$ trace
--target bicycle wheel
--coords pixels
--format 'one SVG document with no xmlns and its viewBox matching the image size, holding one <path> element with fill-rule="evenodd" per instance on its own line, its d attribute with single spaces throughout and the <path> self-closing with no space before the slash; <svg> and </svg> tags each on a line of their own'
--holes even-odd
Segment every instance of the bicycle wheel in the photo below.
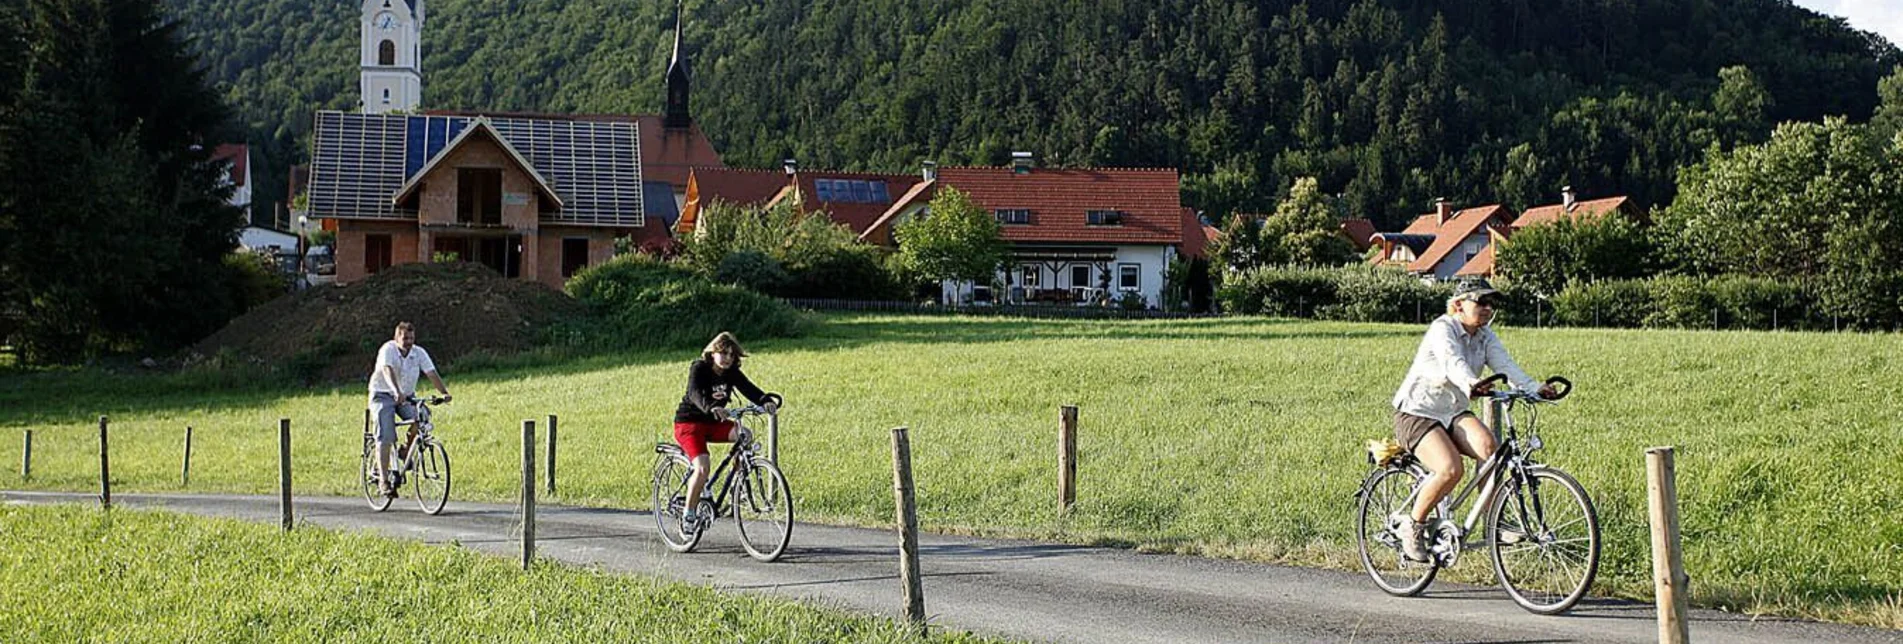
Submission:
<svg viewBox="0 0 1903 644">
<path fill-rule="evenodd" d="M 375 511 L 380 512 L 386 510 L 390 505 L 393 499 L 381 493 L 376 478 L 377 469 L 376 462 L 375 443 L 373 439 L 366 437 L 364 447 L 360 457 L 360 472 L 363 491 L 369 506 Z"/>
<path fill-rule="evenodd" d="M 1528 469 L 1526 484 L 1509 476 L 1489 513 L 1487 537 L 1496 575 L 1513 600 L 1526 610 L 1541 614 L 1558 614 L 1571 608 L 1589 589 L 1596 574 L 1601 548 L 1600 531 L 1594 507 L 1585 490 L 1571 476 L 1551 468 Z"/>
<path fill-rule="evenodd" d="M 420 507 L 426 514 L 433 515 L 441 513 L 449 496 L 451 481 L 451 464 L 445 447 L 434 439 L 425 437 L 417 440 L 410 462 L 412 468 L 409 474 L 411 484 Z"/>
<path fill-rule="evenodd" d="M 1395 531 L 1399 519 L 1409 511 L 1407 504 L 1417 481 L 1413 474 L 1404 470 L 1384 469 L 1374 473 L 1366 484 L 1359 504 L 1357 538 L 1362 564 L 1377 585 L 1388 594 L 1405 597 L 1418 595 L 1432 583 L 1439 569 L 1436 563 L 1419 563 L 1407 560 L 1402 554 L 1399 538 Z"/>
<path fill-rule="evenodd" d="M 705 530 L 698 531 L 691 537 L 682 535 L 680 528 L 685 511 L 687 487 L 692 471 L 692 464 L 682 456 L 675 454 L 663 454 L 658 457 L 653 471 L 651 511 L 656 521 L 658 532 L 665 545 L 674 552 L 689 552 L 696 547 Z"/>
<path fill-rule="evenodd" d="M 734 515 L 745 548 L 754 559 L 767 562 L 775 561 L 783 554 L 789 542 L 793 524 L 793 502 L 787 481 L 774 464 L 764 459 L 756 459 L 744 469 L 743 475 L 734 477 L 733 503 Z"/>
</svg>

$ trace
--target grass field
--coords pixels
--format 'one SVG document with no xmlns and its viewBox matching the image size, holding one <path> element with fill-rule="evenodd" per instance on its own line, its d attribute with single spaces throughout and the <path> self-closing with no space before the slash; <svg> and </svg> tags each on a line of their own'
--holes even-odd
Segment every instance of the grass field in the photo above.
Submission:
<svg viewBox="0 0 1903 644">
<path fill-rule="evenodd" d="M 90 507 L 0 507 L 0 629 L 13 641 L 423 641 L 860 642 L 981 641 L 968 635 L 935 633 L 925 641 L 892 620 L 856 616 L 786 600 L 716 592 L 708 588 L 542 563 L 525 575 L 513 562 L 463 549 L 306 528 L 287 534 L 263 524 L 153 512 L 115 510 L 108 516 Z"/>
<path fill-rule="evenodd" d="M 749 374 L 787 399 L 782 456 L 804 518 L 872 525 L 891 520 L 889 427 L 911 426 L 921 521 L 928 528 L 1352 568 L 1352 494 L 1366 470 L 1361 441 L 1390 432 L 1387 402 L 1413 355 L 1421 327 L 1233 318 L 1186 321 L 1082 321 L 836 316 L 809 338 L 750 344 Z M 1882 335 L 1556 329 L 1501 329 L 1519 362 L 1535 375 L 1565 374 L 1579 385 L 1575 397 L 1542 413 L 1543 459 L 1575 474 L 1594 495 L 1605 530 L 1606 549 L 1597 593 L 1646 598 L 1650 592 L 1643 449 L 1676 444 L 1686 560 L 1696 601 L 1704 605 L 1903 628 L 1903 495 L 1896 455 L 1903 440 L 1903 337 Z M 96 415 L 111 414 L 115 491 L 179 491 L 180 442 L 185 425 L 196 425 L 191 491 L 264 492 L 276 486 L 276 418 L 294 419 L 296 486 L 304 494 L 353 494 L 363 399 L 361 384 L 321 391 L 208 390 L 202 378 L 113 377 L 67 372 L 7 378 L 0 389 L 0 426 L 36 429 L 33 479 L 0 473 L 5 487 L 83 490 L 97 487 Z M 691 354 L 640 355 L 454 369 L 446 375 L 457 398 L 437 416 L 455 458 L 456 499 L 511 500 L 519 480 L 520 420 L 561 414 L 558 503 L 644 507 L 651 443 L 665 439 Z M 1081 406 L 1079 504 L 1068 516 L 1055 511 L 1057 406 Z M 1455 572 L 1484 583 L 1492 575 L 1483 557 L 1469 557 Z M 18 431 L 0 444 L 0 462 L 19 462 Z"/>
</svg>

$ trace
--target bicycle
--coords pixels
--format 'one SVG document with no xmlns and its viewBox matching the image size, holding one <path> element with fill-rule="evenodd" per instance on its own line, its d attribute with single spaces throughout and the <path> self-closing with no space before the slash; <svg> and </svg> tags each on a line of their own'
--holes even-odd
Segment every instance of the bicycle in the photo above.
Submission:
<svg viewBox="0 0 1903 644">
<path fill-rule="evenodd" d="M 1427 589 L 1440 569 L 1454 566 L 1463 551 L 1488 547 L 1496 576 L 1511 598 L 1526 611 L 1550 615 L 1565 612 L 1584 596 L 1596 575 L 1601 549 L 1600 529 L 1593 503 L 1584 488 L 1567 473 L 1535 461 L 1531 455 L 1545 446 L 1535 429 L 1535 405 L 1554 403 L 1571 393 L 1572 383 L 1558 376 L 1546 381 L 1560 391 L 1550 400 L 1531 392 L 1493 392 L 1487 398 L 1501 404 L 1498 423 L 1504 434 L 1495 452 L 1456 496 L 1440 501 L 1422 538 L 1432 538 L 1429 563 L 1412 562 L 1403 555 L 1397 529 L 1414 504 L 1428 471 L 1410 454 L 1391 441 L 1371 441 L 1369 458 L 1373 469 L 1359 488 L 1357 541 L 1363 566 L 1381 589 L 1394 596 L 1415 596 Z M 1456 523 L 1448 517 L 1475 491 L 1479 491 L 1464 523 Z M 1484 539 L 1477 543 L 1466 541 L 1483 511 L 1486 516 Z M 1525 405 L 1527 421 L 1522 439 L 1512 413 L 1518 405 Z M 1505 375 L 1497 374 L 1483 382 L 1505 381 Z"/>
<path fill-rule="evenodd" d="M 386 510 L 397 495 L 393 492 L 402 487 L 407 479 L 413 479 L 413 493 L 422 510 L 429 515 L 439 515 L 446 504 L 450 489 L 451 477 L 450 461 L 445 445 L 433 433 L 431 406 L 448 402 L 449 398 L 433 396 L 427 399 L 418 399 L 412 396 L 408 400 L 416 405 L 416 416 L 409 421 L 396 423 L 397 428 L 408 426 L 413 430 L 408 453 L 404 455 L 393 454 L 390 470 L 392 495 L 382 494 L 378 484 L 375 428 L 366 422 L 360 459 L 360 469 L 365 497 L 372 509 L 379 512 Z"/>
<path fill-rule="evenodd" d="M 708 494 L 702 496 L 699 512 L 703 525 L 691 536 L 683 536 L 680 529 L 685 510 L 687 489 L 692 473 L 692 463 L 678 445 L 665 442 L 656 444 L 657 459 L 652 478 L 652 509 L 662 540 L 674 552 L 690 552 L 697 546 L 716 517 L 732 515 L 741 535 L 743 545 L 752 558 L 766 562 L 775 561 L 783 554 L 789 542 L 793 525 L 793 501 L 787 481 L 776 465 L 766 457 L 743 423 L 744 417 L 768 414 L 765 409 L 756 405 L 735 409 L 728 414 L 741 432 L 738 440 L 708 478 Z"/>
</svg>

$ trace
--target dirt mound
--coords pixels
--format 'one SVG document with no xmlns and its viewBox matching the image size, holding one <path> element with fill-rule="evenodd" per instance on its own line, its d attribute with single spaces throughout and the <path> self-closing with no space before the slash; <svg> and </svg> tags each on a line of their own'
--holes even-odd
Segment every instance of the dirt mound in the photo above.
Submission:
<svg viewBox="0 0 1903 644">
<path fill-rule="evenodd" d="M 404 264 L 345 287 L 319 287 L 277 299 L 236 318 L 226 327 L 192 347 L 186 362 L 243 363 L 293 373 L 308 380 L 344 380 L 368 377 L 376 348 L 389 339 L 397 321 L 408 320 L 415 325 L 418 345 L 425 347 L 440 367 L 476 349 L 505 355 L 531 347 L 549 325 L 583 315 L 584 305 L 541 283 L 504 278 L 488 268 L 470 262 Z"/>
</svg>

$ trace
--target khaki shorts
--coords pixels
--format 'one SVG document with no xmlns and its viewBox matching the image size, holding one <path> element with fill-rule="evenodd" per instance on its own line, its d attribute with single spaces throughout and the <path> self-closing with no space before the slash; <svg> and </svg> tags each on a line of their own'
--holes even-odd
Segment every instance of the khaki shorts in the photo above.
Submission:
<svg viewBox="0 0 1903 644">
<path fill-rule="evenodd" d="M 1436 430 L 1447 431 L 1447 426 L 1436 420 L 1397 411 L 1394 416 L 1395 438 L 1403 447 L 1412 452 L 1423 437 Z M 1454 417 L 1453 422 L 1457 425 L 1462 417 L 1476 417 L 1472 412 L 1463 412 Z"/>
</svg>

